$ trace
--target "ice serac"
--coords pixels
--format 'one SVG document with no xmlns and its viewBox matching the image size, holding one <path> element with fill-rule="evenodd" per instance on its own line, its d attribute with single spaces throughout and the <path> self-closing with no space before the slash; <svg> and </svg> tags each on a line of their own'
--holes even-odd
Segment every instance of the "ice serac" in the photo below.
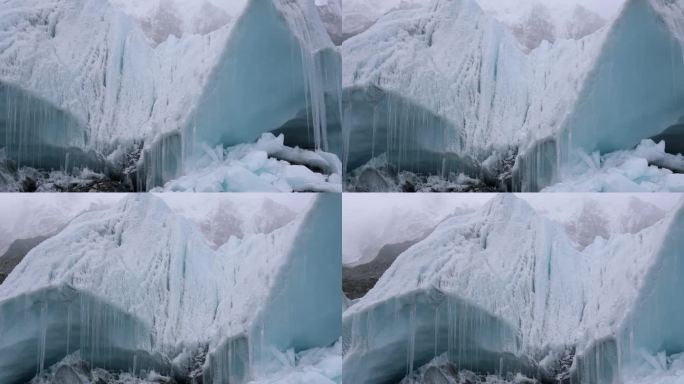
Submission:
<svg viewBox="0 0 684 384">
<path fill-rule="evenodd" d="M 604 153 L 635 147 L 643 139 L 658 135 L 679 124 L 684 114 L 684 57 L 681 21 L 684 14 L 684 4 L 657 0 L 629 0 L 625 5 L 620 15 L 606 33 L 597 55 L 577 95 L 577 99 L 562 125 L 562 129 L 551 138 L 533 144 L 519 159 L 517 189 L 533 191 L 545 187 L 562 177 L 562 166 L 580 161 L 577 155 L 578 150 L 588 154 L 597 151 Z M 672 140 L 678 141 L 682 138 L 676 135 Z"/>
<path fill-rule="evenodd" d="M 173 132 L 160 139 L 145 152 L 146 160 L 142 169 L 147 186 L 156 186 L 182 173 L 182 164 L 205 152 L 206 145 L 213 147 L 217 145 L 230 146 L 256 140 L 264 132 L 284 133 L 288 145 L 340 153 L 340 93 L 341 59 L 318 15 L 315 5 L 310 1 L 252 1 L 247 2 L 213 67 L 208 75 L 195 109 L 180 132 Z"/>
<path fill-rule="evenodd" d="M 331 346 L 339 339 L 341 331 L 341 312 L 342 304 L 339 289 L 341 282 L 341 219 L 339 215 L 342 200 L 336 194 L 322 194 L 317 199 L 309 213 L 303 220 L 307 224 L 299 229 L 278 272 L 269 279 L 270 291 L 261 308 L 241 331 L 233 334 L 210 355 L 208 370 L 205 375 L 209 383 L 241 382 L 250 376 L 250 367 L 265 364 L 276 357 L 271 348 L 282 351 L 291 349 L 298 352 L 312 348 Z M 253 263 L 252 259 L 244 263 Z"/>
<path fill-rule="evenodd" d="M 400 255 L 369 293 L 346 310 L 343 315 L 344 381 L 386 383 L 397 381 L 439 356 L 445 356 L 454 367 L 484 374 L 506 375 L 519 373 L 541 380 L 559 380 L 570 383 L 603 383 L 621 379 L 650 356 L 663 351 L 669 356 L 682 352 L 681 332 L 677 327 L 682 315 L 675 296 L 683 291 L 676 277 L 681 271 L 681 241 L 684 219 L 682 206 L 660 222 L 635 234 L 620 234 L 607 241 L 600 239 L 580 253 L 559 225 L 535 213 L 527 203 L 513 196 L 498 196 L 476 213 L 448 219 L 426 238 Z"/>
<path fill-rule="evenodd" d="M 261 133 L 278 129 L 291 122 L 292 126 L 288 133 L 296 128 L 302 131 L 295 133 L 301 145 L 327 149 L 326 125 L 327 112 L 325 98 L 338 99 L 340 60 L 317 15 L 316 10 L 310 2 L 272 1 L 250 1 L 234 29 L 222 56 L 209 81 L 189 128 L 196 139 L 204 139 L 208 142 L 232 145 L 255 140 Z M 334 102 L 331 111 L 337 106 Z M 296 124 L 290 121 L 299 120 Z"/>
<path fill-rule="evenodd" d="M 195 300 L 192 292 L 183 289 L 183 284 L 193 284 L 197 292 L 207 288 L 198 275 L 209 253 L 202 247 L 201 238 L 169 210 L 160 199 L 150 196 L 138 196 L 128 199 L 106 213 L 87 213 L 79 217 L 58 235 L 45 241 L 31 251 L 9 276 L 0 290 L 0 351 L 0 376 L 3 382 L 26 382 L 38 372 L 78 350 L 92 365 L 133 372 L 152 369 L 172 373 L 167 347 L 175 344 L 174 335 L 177 331 L 182 341 L 191 325 L 172 315 L 173 310 L 208 311 L 199 308 L 208 303 Z M 168 225 L 169 230 L 152 235 L 161 224 Z M 182 305 L 183 301 L 200 307 L 188 308 Z M 162 308 L 168 310 L 169 318 L 163 318 Z M 188 281 L 178 278 L 187 271 Z M 195 257 L 185 259 L 186 251 Z"/>
<path fill-rule="evenodd" d="M 5 2 L 0 19 L 0 116 L 0 146 L 19 164 L 50 169 L 90 168 L 103 173 L 108 167 L 120 172 L 137 173 L 132 181 L 139 189 L 150 189 L 182 174 L 186 164 L 206 147 L 226 146 L 255 141 L 263 132 L 284 132 L 289 145 L 340 152 L 340 87 L 341 59 L 329 37 L 312 0 L 239 0 L 229 3 L 221 25 L 208 30 L 182 34 L 163 33 L 154 40 L 145 35 L 145 23 L 106 0 L 78 0 L 70 2 L 47 0 L 12 1 Z M 131 156 L 136 164 L 128 164 Z"/>
<path fill-rule="evenodd" d="M 404 9 L 395 10 L 383 16 L 362 34 L 353 37 L 343 43 L 344 135 L 347 148 L 344 159 L 346 168 L 350 170 L 383 152 L 388 152 L 391 163 L 400 168 L 438 175 L 446 171 L 462 171 L 477 175 L 479 164 L 495 149 L 502 150 L 521 140 L 521 130 L 515 128 L 523 125 L 529 96 L 527 84 L 532 76 L 527 57 L 514 38 L 503 26 L 484 14 L 475 2 L 470 0 L 430 1 Z"/>
<path fill-rule="evenodd" d="M 327 290 L 311 286 L 314 279 L 304 278 L 312 268 L 321 271 L 320 279 L 339 279 L 339 229 L 335 228 L 335 219 L 339 220 L 339 196 L 332 195 L 320 198 L 308 214 L 302 214 L 289 224 L 268 234 L 251 234 L 241 239 L 233 238 L 217 250 L 212 250 L 194 225 L 177 215 L 160 199 L 151 195 L 135 195 L 126 198 L 110 211 L 82 214 L 61 232 L 33 249 L 0 286 L 0 381 L 10 383 L 24 382 L 77 350 L 84 360 L 95 367 L 138 374 L 151 369 L 185 381 L 190 373 L 185 363 L 191 354 L 204 350 L 206 355 L 201 372 L 205 383 L 243 382 L 252 376 L 253 367 L 268 358 L 273 350 L 284 352 L 288 348 L 301 350 L 332 345 L 339 336 L 340 297 L 338 289 Z M 288 280 L 291 274 L 302 278 L 295 281 Z M 306 334 L 301 327 L 317 331 Z M 317 223 L 312 228 L 306 220 Z M 339 287 L 328 283 L 322 287 Z"/>
<path fill-rule="evenodd" d="M 642 140 L 667 132 L 679 137 L 675 128 L 681 124 L 684 101 L 684 57 L 682 53 L 684 6 L 679 1 L 629 0 L 617 18 L 606 26 L 582 38 L 543 42 L 531 51 L 524 50 L 510 30 L 483 12 L 473 0 L 446 1 L 432 0 L 407 9 L 396 9 L 379 17 L 371 27 L 343 43 L 344 135 L 346 146 L 343 161 L 348 171 L 387 151 L 388 162 L 396 168 L 433 175 L 462 172 L 491 184 L 498 184 L 496 175 L 507 175 L 511 170 L 505 159 L 511 153 L 516 160 L 512 180 L 495 186 L 516 190 L 537 191 L 562 179 L 564 168 L 580 161 L 578 151 L 589 153 L 632 149 Z M 654 95 L 644 101 L 642 95 Z"/>
</svg>

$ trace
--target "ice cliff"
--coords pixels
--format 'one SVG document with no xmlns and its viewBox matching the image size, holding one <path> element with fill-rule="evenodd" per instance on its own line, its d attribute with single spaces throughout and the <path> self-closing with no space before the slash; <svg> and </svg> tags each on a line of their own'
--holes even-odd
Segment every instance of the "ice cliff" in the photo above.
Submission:
<svg viewBox="0 0 684 384">
<path fill-rule="evenodd" d="M 194 225 L 174 213 L 158 198 L 151 195 L 137 195 L 126 198 L 110 211 L 84 214 L 73 221 L 63 231 L 34 248 L 14 270 L 0 288 L 0 381 L 7 384 L 24 382 L 76 351 L 90 366 L 136 374 L 153 370 L 172 377 L 189 379 L 190 361 L 199 361 L 199 373 L 205 383 L 245 382 L 252 377 L 253 370 L 289 350 L 300 352 L 311 348 L 332 346 L 339 337 L 341 300 L 338 286 L 328 282 L 340 280 L 339 243 L 339 197 L 331 195 L 319 197 L 307 213 L 301 215 L 292 223 L 269 234 L 252 234 L 241 239 L 233 238 L 216 250 L 212 250 Z M 316 269 L 315 280 L 306 274 Z"/>
<path fill-rule="evenodd" d="M 224 16 L 210 27 L 166 20 L 173 15 L 161 8 L 147 20 L 121 3 L 98 0 L 55 1 L 51 0 L 12 0 L 3 2 L 0 16 L 0 144 L 9 159 L 21 165 L 66 170 L 84 167 L 119 178 L 129 168 L 137 168 L 135 181 L 139 189 L 149 189 L 183 174 L 184 168 L 198 153 L 203 153 L 202 146 L 228 146 L 255 141 L 262 133 L 272 131 L 284 132 L 290 145 L 335 152 L 339 150 L 339 77 L 341 60 L 326 31 L 313 1 L 239 0 L 212 14 Z M 169 25 L 186 30 L 169 31 Z"/>
<path fill-rule="evenodd" d="M 684 316 L 678 297 L 684 290 L 680 277 L 682 270 L 682 240 L 684 232 L 684 209 L 682 203 L 662 220 L 636 233 L 619 234 L 607 240 L 599 238 L 583 251 L 577 250 L 561 226 L 539 215 L 525 202 L 511 195 L 496 197 L 476 213 L 448 219 L 424 240 L 402 253 L 368 294 L 344 311 L 343 320 L 344 382 L 381 383 L 397 382 L 431 360 L 444 355 L 456 369 L 503 376 L 519 373 L 542 380 L 558 380 L 565 383 L 596 383 L 619 382 L 659 354 L 673 356 L 684 351 L 684 336 L 679 325 Z"/>
<path fill-rule="evenodd" d="M 552 44 L 543 42 L 530 52 L 522 47 L 510 29 L 482 11 L 474 0 L 433 0 L 413 3 L 380 14 L 369 28 L 343 42 L 344 140 L 347 144 L 343 158 L 345 169 L 353 170 L 386 152 L 388 162 L 399 169 L 445 176 L 451 172 L 464 173 L 513 190 L 536 191 L 560 180 L 564 168 L 581 160 L 578 153 L 607 152 L 635 147 L 641 140 L 658 135 L 679 124 L 684 112 L 684 56 L 682 52 L 684 5 L 680 1 L 628 0 L 616 18 L 597 31 L 579 39 L 561 39 Z M 505 181 L 498 177 L 508 172 Z"/>
</svg>

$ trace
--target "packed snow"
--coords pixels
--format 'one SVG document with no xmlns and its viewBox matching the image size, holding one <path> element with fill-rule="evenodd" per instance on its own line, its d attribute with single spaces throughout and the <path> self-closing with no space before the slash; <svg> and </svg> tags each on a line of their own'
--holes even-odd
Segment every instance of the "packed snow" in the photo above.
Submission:
<svg viewBox="0 0 684 384">
<path fill-rule="evenodd" d="M 32 250 L 0 286 L 0 375 L 3 382 L 25 382 L 77 350 L 87 364 L 113 372 L 126 372 L 136 375 L 153 370 L 169 377 L 203 377 L 205 383 L 246 382 L 258 371 L 258 366 L 277 360 L 290 349 L 298 354 L 311 349 L 331 347 L 339 337 L 341 301 L 338 284 L 340 273 L 340 255 L 339 196 L 321 195 L 288 223 L 267 233 L 254 233 L 231 238 L 214 250 L 195 224 L 175 213 L 161 198 L 148 194 L 126 196 L 111 209 L 79 215 L 67 227 Z M 334 358 L 327 356 L 322 371 L 334 373 Z M 305 279 L 306 270 L 317 270 L 317 279 Z M 300 369 L 305 370 L 308 363 L 319 364 L 318 359 L 302 360 Z"/>
<path fill-rule="evenodd" d="M 638 231 L 613 234 L 609 239 L 598 237 L 585 248 L 579 248 L 568 236 L 564 227 L 538 213 L 525 201 L 512 195 L 498 195 L 474 213 L 446 219 L 425 239 L 402 253 L 369 292 L 346 309 L 343 315 L 344 380 L 362 383 L 397 382 L 444 353 L 457 371 L 468 370 L 478 374 L 505 377 L 518 374 L 537 380 L 570 380 L 582 383 L 604 383 L 633 377 L 633 370 L 655 360 L 649 356 L 663 356 L 660 361 L 673 361 L 682 350 L 684 337 L 679 326 L 684 314 L 677 303 L 681 290 L 681 242 L 684 232 L 684 200 L 680 200 L 662 219 L 653 221 Z"/>
</svg>

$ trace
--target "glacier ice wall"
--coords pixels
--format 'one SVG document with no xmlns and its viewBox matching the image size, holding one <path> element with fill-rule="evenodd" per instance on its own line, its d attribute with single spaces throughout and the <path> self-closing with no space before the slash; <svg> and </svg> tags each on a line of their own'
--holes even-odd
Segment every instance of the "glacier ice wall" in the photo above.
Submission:
<svg viewBox="0 0 684 384">
<path fill-rule="evenodd" d="M 383 139 L 387 130 L 387 150 L 408 154 L 390 156 L 401 169 L 413 161 L 412 168 L 435 174 L 442 172 L 441 161 L 432 161 L 432 165 L 422 164 L 420 160 L 440 157 L 450 163 L 463 157 L 464 168 L 468 169 L 473 158 L 482 161 L 488 149 L 507 147 L 519 133 L 511 127 L 522 124 L 527 91 L 525 83 L 528 76 L 524 53 L 518 49 L 515 39 L 506 32 L 503 26 L 485 16 L 474 1 L 463 0 L 450 2 L 432 1 L 403 10 L 396 10 L 380 18 L 377 23 L 361 34 L 353 37 L 343 43 L 342 52 L 344 58 L 343 75 L 345 115 L 344 130 L 349 171 L 358 164 L 359 152 L 365 151 L 364 158 L 371 157 L 366 142 L 373 143 L 378 155 L 385 145 Z"/>
<path fill-rule="evenodd" d="M 565 129 L 572 145 L 582 148 L 588 153 L 598 150 L 604 153 L 636 146 L 643 139 L 659 133 L 674 124 L 684 116 L 684 54 L 681 42 L 664 21 L 665 15 L 658 14 L 649 1 L 633 0 L 628 2 L 608 34 L 592 71 L 584 86 Z"/>
<path fill-rule="evenodd" d="M 519 358 L 520 344 L 519 336 L 516 328 L 474 304 L 433 287 L 408 293 L 380 303 L 365 311 L 345 316 L 343 333 L 346 344 L 343 375 L 345 383 L 381 383 L 398 382 L 409 373 L 445 352 L 449 360 L 454 362 L 459 369 L 506 374 L 510 372 L 524 372 L 536 375 L 537 369 L 533 361 Z"/>
<path fill-rule="evenodd" d="M 231 337 L 225 342 L 220 344 L 210 355 L 205 377 L 210 383 L 241 382 L 252 374 L 251 370 L 275 358 L 272 348 L 281 351 L 292 349 L 297 352 L 312 348 L 330 346 L 339 339 L 341 332 L 341 311 L 342 305 L 340 293 L 341 275 L 341 199 L 336 194 L 321 194 L 304 219 L 305 224 L 299 228 L 287 253 L 286 261 L 272 278 L 270 292 L 264 304 L 244 331 Z"/>
<path fill-rule="evenodd" d="M 609 240 L 598 239 L 583 251 L 576 251 L 560 226 L 537 215 L 527 204 L 513 196 L 498 196 L 476 213 L 447 219 L 429 236 L 400 255 L 368 294 L 346 309 L 343 315 L 344 367 L 345 381 L 394 382 L 408 375 L 416 368 L 445 353 L 455 368 L 490 374 L 520 373 L 542 380 L 561 379 L 570 383 L 596 383 L 613 382 L 644 362 L 644 357 L 664 351 L 668 356 L 682 352 L 680 323 L 682 314 L 677 298 L 682 288 L 677 278 L 681 272 L 682 205 L 660 222 L 635 234 L 616 235 Z"/>
<path fill-rule="evenodd" d="M 466 174 L 476 177 L 506 170 L 492 168 L 495 159 L 512 150 L 518 154 L 510 189 L 526 191 L 537 191 L 562 177 L 562 169 L 578 161 L 577 152 L 609 151 L 633 148 L 641 140 L 661 133 L 681 120 L 684 89 L 684 62 L 681 23 L 684 14 L 680 3 L 655 0 L 632 0 L 627 2 L 619 17 L 609 25 L 582 39 L 544 43 L 530 52 L 523 51 L 509 30 L 483 13 L 474 1 L 432 1 L 387 13 L 362 33 L 345 41 L 342 46 L 344 59 L 343 78 L 345 108 L 345 137 L 349 159 L 348 170 L 353 170 L 358 152 L 369 152 L 355 137 L 371 138 L 374 127 L 401 127 L 402 146 L 419 148 L 414 137 L 425 131 L 430 138 L 433 127 L 421 122 L 421 115 L 434 116 L 446 122 L 448 143 L 422 143 L 424 153 L 447 151 L 462 162 Z M 353 96 L 358 88 L 367 89 L 369 94 L 393 94 L 426 111 L 412 114 L 408 124 L 396 124 L 393 113 L 374 115 Z M 422 172 L 439 176 L 441 169 L 422 167 Z M 399 158 L 391 156 L 397 168 L 403 168 Z"/>
<path fill-rule="evenodd" d="M 6 156 L 20 165 L 39 166 L 46 163 L 51 164 L 60 164 L 64 166 L 65 148 L 74 147 L 82 147 L 85 140 L 85 133 L 80 123 L 73 117 L 50 104 L 12 86 L 0 84 L 0 147 L 4 147 Z"/>
<path fill-rule="evenodd" d="M 684 226 L 684 209 L 680 208 L 660 227 L 662 240 L 655 246 L 652 264 L 642 278 L 635 282 L 640 285 L 638 294 L 630 308 L 625 313 L 614 333 L 590 344 L 583 354 L 577 356 L 570 379 L 570 383 L 594 383 L 613 382 L 624 378 L 625 374 L 646 363 L 645 357 L 657 355 L 664 352 L 667 357 L 684 352 L 684 333 L 680 325 L 684 319 L 684 308 L 679 304 L 684 287 L 681 278 L 684 261 L 682 257 Z"/>
<path fill-rule="evenodd" d="M 679 122 L 684 114 L 684 54 L 680 31 L 666 22 L 669 8 L 663 9 L 659 1 L 633 0 L 626 3 L 620 15 L 607 32 L 600 50 L 577 95 L 577 99 L 561 125 L 561 129 L 551 137 L 535 142 L 520 156 L 514 178 L 515 188 L 524 191 L 536 191 L 562 178 L 562 166 L 580 161 L 577 155 L 578 150 L 588 154 L 597 151 L 604 153 L 635 147 L 643 139 L 658 135 Z M 681 16 L 681 8 L 678 15 L 673 12 L 672 16 Z"/>
<path fill-rule="evenodd" d="M 291 348 L 299 351 L 316 347 L 331 345 L 339 338 L 341 325 L 341 298 L 339 294 L 341 283 L 341 216 L 341 199 L 336 194 L 324 194 L 319 197 L 304 221 L 306 225 L 301 227 L 292 244 L 288 257 L 290 262 L 280 270 L 263 316 L 265 335 L 273 345 L 285 350 Z"/>
<path fill-rule="evenodd" d="M 232 145 L 254 140 L 263 132 L 276 129 L 284 125 L 301 111 L 310 111 L 310 140 L 301 142 L 312 147 L 327 149 L 325 94 L 337 97 L 340 60 L 333 46 L 326 46 L 321 31 L 319 19 L 308 20 L 316 12 L 303 3 L 279 1 L 252 1 L 246 8 L 234 30 L 199 102 L 190 127 L 195 140 Z M 294 29 L 292 23 L 298 24 Z"/>
<path fill-rule="evenodd" d="M 105 0 L 79 0 L 67 3 L 48 0 L 13 1 L 6 3 L 7 12 L 0 15 L 0 35 L 3 41 L 0 53 L 0 84 L 11 91 L 7 96 L 12 105 L 28 110 L 55 110 L 54 115 L 56 129 L 68 121 L 69 135 L 53 142 L 55 150 L 65 151 L 66 143 L 87 153 L 93 149 L 102 158 L 120 152 L 132 144 L 145 143 L 136 183 L 142 189 L 152 188 L 182 172 L 184 162 L 190 160 L 202 146 L 230 145 L 254 141 L 264 132 L 283 130 L 290 144 L 339 152 L 340 92 L 341 59 L 330 39 L 312 1 L 248 0 L 231 4 L 226 26 L 207 33 L 189 33 L 179 38 L 172 35 L 159 44 L 149 40 L 136 20 Z M 45 123 L 32 118 L 21 118 L 3 124 L 3 130 L 23 132 L 4 143 L 10 153 L 17 152 L 13 145 L 38 146 L 34 132 L 40 132 Z M 47 151 L 45 163 L 56 170 L 61 163 L 52 164 L 52 152 Z M 22 98 L 23 94 L 33 95 L 29 104 Z M 86 167 L 72 159 L 73 166 Z"/>
<path fill-rule="evenodd" d="M 298 1 L 250 1 L 234 26 L 213 68 L 208 75 L 195 109 L 188 117 L 187 123 L 181 131 L 169 133 L 148 146 L 140 170 L 145 188 L 151 188 L 180 175 L 183 169 L 177 165 L 204 153 L 204 146 L 228 146 L 254 141 L 264 132 L 284 133 L 288 145 L 319 149 L 340 154 L 340 88 L 341 58 L 324 29 L 312 2 Z"/>
<path fill-rule="evenodd" d="M 576 278 L 560 271 L 576 268 L 576 254 L 560 229 L 555 228 L 548 220 L 540 220 L 528 205 L 515 197 L 501 195 L 477 213 L 446 219 L 432 234 L 400 255 L 368 294 L 344 312 L 345 377 L 361 377 L 374 368 L 384 376 L 377 382 L 390 382 L 400 379 L 421 365 L 446 352 L 450 360 L 463 369 L 495 374 L 522 372 L 533 377 L 546 378 L 546 372 L 534 362 L 530 346 L 542 342 L 561 344 L 555 329 L 560 323 L 571 327 L 577 315 L 564 319 L 564 311 L 579 310 L 580 302 Z M 393 332 L 384 330 L 389 319 L 403 329 Z M 384 347 L 401 354 L 400 359 L 389 357 Z M 560 299 L 561 292 L 574 292 L 576 296 Z M 519 244 L 514 248 L 509 247 L 513 238 Z M 509 294 L 508 298 L 501 297 L 502 292 Z M 537 321 L 526 322 L 531 317 Z"/>
<path fill-rule="evenodd" d="M 151 369 L 181 378 L 186 373 L 182 358 L 203 346 L 208 353 L 202 368 L 205 383 L 241 382 L 251 377 L 255 366 L 289 349 L 299 350 L 333 345 L 340 335 L 340 196 L 332 194 L 319 197 L 309 212 L 298 217 L 291 223 L 268 234 L 254 234 L 232 239 L 215 251 L 210 248 L 197 228 L 174 213 L 161 199 L 149 194 L 130 195 L 108 211 L 82 214 L 61 232 L 33 249 L 0 286 L 0 377 L 14 383 L 29 378 L 70 354 L 79 350 L 83 359 L 94 366 L 137 373 Z M 21 353 L 12 353 L 17 348 L 23 348 Z"/>
</svg>

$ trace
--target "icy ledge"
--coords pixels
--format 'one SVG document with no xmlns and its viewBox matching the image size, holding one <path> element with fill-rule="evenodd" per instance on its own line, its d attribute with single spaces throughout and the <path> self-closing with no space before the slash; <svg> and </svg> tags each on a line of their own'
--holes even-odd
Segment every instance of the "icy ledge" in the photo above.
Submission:
<svg viewBox="0 0 684 384">
<path fill-rule="evenodd" d="M 282 134 L 277 137 L 270 133 L 265 133 L 255 144 L 244 144 L 228 148 L 218 147 L 214 149 L 205 146 L 205 155 L 191 165 L 184 176 L 168 182 L 161 188 L 155 188 L 152 192 L 304 192 L 342 192 L 341 162 L 336 155 L 318 150 L 312 151 L 284 146 L 284 138 Z"/>
<path fill-rule="evenodd" d="M 684 231 L 684 203 L 658 223 L 635 234 L 616 235 L 609 240 L 598 240 L 581 252 L 576 250 L 561 227 L 537 214 L 527 203 L 511 195 L 503 195 L 495 198 L 478 212 L 446 220 L 429 236 L 400 255 L 369 293 L 344 311 L 343 318 L 344 381 L 358 383 L 386 383 L 398 381 L 442 354 L 459 370 L 504 376 L 518 373 L 537 379 L 586 384 L 613 382 L 630 376 L 634 370 L 660 354 L 669 359 L 684 351 L 684 335 L 680 326 L 684 318 L 684 308 L 679 304 L 684 285 L 681 280 Z"/>
<path fill-rule="evenodd" d="M 341 300 L 337 286 L 329 282 L 340 280 L 339 196 L 321 195 L 309 210 L 290 224 L 267 235 L 257 234 L 231 240 L 216 251 L 212 250 L 192 223 L 175 214 L 158 198 L 148 194 L 129 196 L 109 211 L 83 214 L 56 236 L 44 242 L 29 253 L 0 287 L 0 383 L 22 383 L 76 351 L 89 366 L 138 375 L 153 370 L 163 375 L 185 379 L 201 375 L 204 384 L 239 383 L 249 380 L 258 367 L 275 360 L 285 351 L 292 349 L 295 353 L 333 345 L 339 337 Z M 311 270 L 317 270 L 315 277 L 306 274 Z"/>
</svg>

